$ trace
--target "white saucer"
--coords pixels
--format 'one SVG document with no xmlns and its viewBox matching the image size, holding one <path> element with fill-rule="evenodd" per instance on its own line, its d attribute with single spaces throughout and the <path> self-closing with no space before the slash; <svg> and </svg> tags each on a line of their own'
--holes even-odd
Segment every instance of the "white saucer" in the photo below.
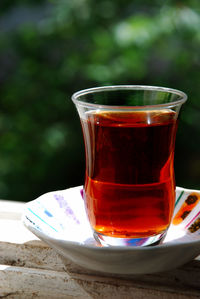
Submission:
<svg viewBox="0 0 200 299">
<path fill-rule="evenodd" d="M 176 202 L 174 214 L 174 222 L 176 218 L 176 225 L 171 224 L 165 239 L 162 244 L 150 247 L 128 247 L 124 246 L 116 247 L 104 247 L 99 245 L 95 240 L 86 215 L 82 195 L 82 186 L 48 193 L 26 204 L 26 208 L 24 212 L 22 220 L 25 226 L 38 237 L 48 244 L 65 258 L 70 259 L 78 265 L 94 270 L 110 273 L 126 274 L 151 273 L 169 270 L 180 266 L 197 257 L 200 253 L 200 191 L 184 189 L 179 187 L 176 188 Z M 192 207 L 191 213 L 189 208 Z"/>
</svg>

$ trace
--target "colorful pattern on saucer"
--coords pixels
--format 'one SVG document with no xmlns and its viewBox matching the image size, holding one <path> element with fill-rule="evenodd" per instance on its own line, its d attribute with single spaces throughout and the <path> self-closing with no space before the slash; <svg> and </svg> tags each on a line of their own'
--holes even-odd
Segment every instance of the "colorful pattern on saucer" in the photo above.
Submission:
<svg viewBox="0 0 200 299">
<path fill-rule="evenodd" d="M 198 240 L 200 237 L 200 192 L 198 191 L 177 188 L 176 195 L 176 199 L 174 212 L 173 219 L 166 237 L 164 242 L 166 242 L 174 239 L 177 241 L 186 241 Z M 177 236 L 179 236 L 178 240 L 177 240 Z"/>
<path fill-rule="evenodd" d="M 62 240 L 66 240 L 70 242 L 75 242 L 82 244 L 96 246 L 100 246 L 93 237 L 93 233 L 87 218 L 84 205 L 84 201 L 82 195 L 82 186 L 78 187 L 72 188 L 66 190 L 51 192 L 41 196 L 32 202 L 28 203 L 23 218 L 23 222 L 28 228 L 32 228 L 44 234 L 50 238 Z M 180 242 L 188 242 L 200 239 L 200 192 L 198 191 L 189 190 L 177 187 L 176 192 L 176 201 L 173 219 L 163 243 Z"/>
</svg>

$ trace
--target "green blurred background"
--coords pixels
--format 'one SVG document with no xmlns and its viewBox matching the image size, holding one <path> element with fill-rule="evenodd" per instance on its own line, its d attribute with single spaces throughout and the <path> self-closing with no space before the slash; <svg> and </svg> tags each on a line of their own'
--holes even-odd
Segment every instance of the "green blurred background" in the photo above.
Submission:
<svg viewBox="0 0 200 299">
<path fill-rule="evenodd" d="M 46 192 L 83 184 L 84 180 L 84 151 L 81 128 L 76 110 L 71 101 L 71 94 L 80 89 L 97 86 L 116 84 L 137 84 L 165 86 L 185 91 L 189 98 L 182 111 L 177 136 L 175 160 L 175 169 L 177 186 L 200 189 L 200 99 L 199 95 L 200 63 L 200 0 L 174 1 L 161 0 L 155 1 L 104 0 L 42 1 L 8 0 L 0 2 L 0 198 L 23 201 L 29 201 Z"/>
</svg>

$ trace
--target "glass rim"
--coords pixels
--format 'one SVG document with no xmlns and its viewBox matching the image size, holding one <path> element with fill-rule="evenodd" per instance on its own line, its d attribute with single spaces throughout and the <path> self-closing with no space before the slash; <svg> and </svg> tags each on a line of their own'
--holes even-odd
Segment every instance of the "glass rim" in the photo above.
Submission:
<svg viewBox="0 0 200 299">
<path fill-rule="evenodd" d="M 180 90 L 171 88 L 155 86 L 141 85 L 112 85 L 108 86 L 94 87 L 90 88 L 81 90 L 76 92 L 72 94 L 72 101 L 76 104 L 83 106 L 87 108 L 92 108 L 111 109 L 142 109 L 149 108 L 149 109 L 157 107 L 158 108 L 168 108 L 176 106 L 181 105 L 186 102 L 187 98 L 188 98 L 186 94 Z M 112 105 L 98 104 L 81 101 L 79 98 L 85 95 L 96 93 L 104 91 L 116 91 L 119 90 L 130 90 L 155 91 L 166 92 L 177 95 L 181 96 L 182 98 L 176 101 L 174 101 L 167 103 L 160 104 L 142 105 L 124 105 L 126 106 L 118 105 Z"/>
</svg>

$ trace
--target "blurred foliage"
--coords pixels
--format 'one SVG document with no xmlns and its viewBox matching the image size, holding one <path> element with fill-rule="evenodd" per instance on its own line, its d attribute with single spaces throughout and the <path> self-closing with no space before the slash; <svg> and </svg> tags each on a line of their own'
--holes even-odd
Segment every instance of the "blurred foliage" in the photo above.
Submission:
<svg viewBox="0 0 200 299">
<path fill-rule="evenodd" d="M 82 184 L 84 180 L 84 151 L 81 130 L 78 117 L 70 98 L 73 92 L 87 87 L 115 84 L 140 84 L 164 86 L 180 89 L 188 94 L 189 99 L 183 108 L 177 136 L 175 163 L 177 185 L 192 188 L 200 188 L 200 100 L 199 96 L 200 62 L 199 52 L 200 48 L 200 2 L 195 0 L 179 1 L 140 1 L 104 0 L 100 1 L 88 0 L 58 1 L 34 1 L 17 0 L 0 3 L 1 18 L 0 23 L 0 81 L 1 85 L 0 100 L 0 198 L 28 201 L 45 192 Z"/>
</svg>

